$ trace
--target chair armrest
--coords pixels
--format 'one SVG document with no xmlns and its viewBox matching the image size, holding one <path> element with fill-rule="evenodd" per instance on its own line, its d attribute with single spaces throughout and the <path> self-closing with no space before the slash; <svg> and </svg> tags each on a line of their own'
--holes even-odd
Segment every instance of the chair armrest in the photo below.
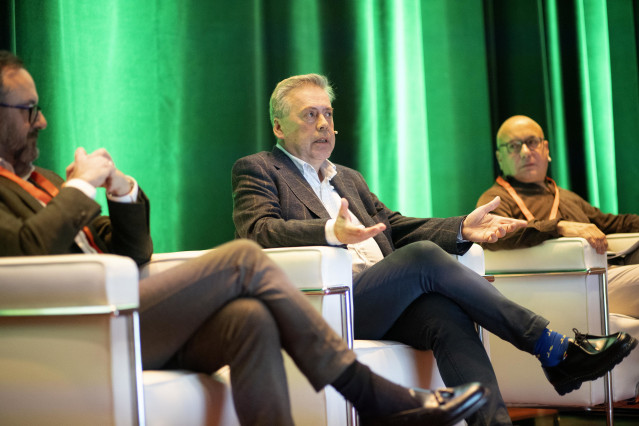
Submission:
<svg viewBox="0 0 639 426">
<path fill-rule="evenodd" d="M 463 255 L 453 255 L 460 263 L 466 266 L 474 271 L 480 275 L 485 275 L 485 257 L 483 248 L 477 244 L 473 244 L 469 250 Z"/>
<path fill-rule="evenodd" d="M 304 289 L 326 289 L 332 287 L 345 286 L 352 287 L 352 260 L 350 252 L 343 248 L 323 246 L 264 249 L 265 253 L 283 269 L 297 288 Z"/>
<path fill-rule="evenodd" d="M 0 258 L 0 314 L 5 315 L 23 315 L 39 313 L 47 313 L 52 314 L 61 313 L 68 308 L 82 308 L 90 310 L 108 309 L 113 310 L 124 310 L 138 307 L 138 270 L 134 261 L 128 257 L 106 254 L 78 254 L 76 255 L 32 256 Z"/>
<path fill-rule="evenodd" d="M 277 264 L 282 268 L 297 288 L 304 289 L 324 289 L 339 286 L 345 286 L 352 287 L 351 256 L 347 250 L 335 247 L 319 246 L 265 249 L 264 252 Z M 141 268 L 140 277 L 143 278 L 163 271 L 187 260 L 203 254 L 207 251 L 185 251 L 179 252 L 154 254 L 149 262 Z"/>
<path fill-rule="evenodd" d="M 519 249 L 492 251 L 487 249 L 484 254 L 487 273 L 494 274 L 536 272 L 555 272 L 582 271 L 594 268 L 606 268 L 607 260 L 605 254 L 598 254 L 585 239 L 574 237 L 562 237 L 556 239 L 548 240 L 537 246 Z"/>
<path fill-rule="evenodd" d="M 608 251 L 616 253 L 622 253 L 632 248 L 634 245 L 639 244 L 639 233 L 617 233 L 605 235 L 608 242 Z"/>
</svg>

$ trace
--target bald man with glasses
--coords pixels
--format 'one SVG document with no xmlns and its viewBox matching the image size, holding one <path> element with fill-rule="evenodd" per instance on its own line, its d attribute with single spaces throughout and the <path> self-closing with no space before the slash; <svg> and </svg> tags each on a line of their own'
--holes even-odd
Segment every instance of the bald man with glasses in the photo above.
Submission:
<svg viewBox="0 0 639 426">
<path fill-rule="evenodd" d="M 535 246 L 549 239 L 561 237 L 583 237 L 600 254 L 605 253 L 608 247 L 606 234 L 639 232 L 639 214 L 611 214 L 602 212 L 575 193 L 560 187 L 547 175 L 548 164 L 551 160 L 549 144 L 540 125 L 528 116 L 516 115 L 505 120 L 498 130 L 496 140 L 497 144 L 496 157 L 502 174 L 488 190 L 482 194 L 477 203 L 478 207 L 498 196 L 503 200 L 493 213 L 502 216 L 528 220 L 527 226 L 511 233 L 484 248 L 491 250 L 519 248 Z M 639 252 L 635 251 L 623 257 L 614 259 L 615 265 L 610 265 L 608 272 L 609 311 L 639 318 Z"/>
</svg>

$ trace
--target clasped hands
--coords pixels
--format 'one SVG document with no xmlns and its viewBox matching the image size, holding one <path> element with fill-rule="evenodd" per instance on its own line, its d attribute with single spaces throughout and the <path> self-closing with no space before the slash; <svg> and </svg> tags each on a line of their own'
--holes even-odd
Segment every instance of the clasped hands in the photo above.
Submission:
<svg viewBox="0 0 639 426">
<path fill-rule="evenodd" d="M 75 151 L 75 157 L 74 162 L 67 166 L 66 171 L 67 180 L 74 179 L 81 179 L 96 187 L 104 187 L 109 194 L 116 196 L 126 195 L 131 191 L 132 183 L 121 171 L 116 168 L 111 156 L 103 147 L 89 154 L 81 147 Z"/>
<path fill-rule="evenodd" d="M 477 208 L 466 217 L 462 225 L 462 238 L 469 241 L 476 242 L 494 242 L 505 235 L 518 229 L 523 228 L 527 225 L 527 221 L 498 216 L 489 212 L 497 208 L 501 201 L 499 197 L 495 197 L 491 202 Z M 352 223 L 348 209 L 348 201 L 342 197 L 339 213 L 335 223 L 334 232 L 338 240 L 344 244 L 355 244 L 375 236 L 386 229 L 385 224 L 379 223 L 370 227 L 358 226 Z"/>
</svg>

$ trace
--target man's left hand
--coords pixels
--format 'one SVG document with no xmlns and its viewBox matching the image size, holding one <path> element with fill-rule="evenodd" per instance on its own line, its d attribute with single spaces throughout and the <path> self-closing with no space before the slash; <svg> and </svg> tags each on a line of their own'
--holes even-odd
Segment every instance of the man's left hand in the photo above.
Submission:
<svg viewBox="0 0 639 426">
<path fill-rule="evenodd" d="M 527 222 L 523 220 L 514 219 L 495 215 L 490 213 L 499 206 L 501 199 L 497 196 L 490 202 L 477 208 L 467 216 L 462 225 L 462 238 L 469 241 L 478 242 L 495 242 L 507 234 L 516 230 L 527 226 Z"/>
</svg>

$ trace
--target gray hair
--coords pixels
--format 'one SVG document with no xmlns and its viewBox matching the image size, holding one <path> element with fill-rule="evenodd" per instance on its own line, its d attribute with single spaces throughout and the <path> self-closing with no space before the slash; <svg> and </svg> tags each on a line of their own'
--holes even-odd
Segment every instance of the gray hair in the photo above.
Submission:
<svg viewBox="0 0 639 426">
<path fill-rule="evenodd" d="M 274 118 L 281 118 L 289 113 L 290 106 L 286 100 L 286 96 L 294 89 L 307 85 L 314 85 L 325 90 L 328 95 L 331 103 L 335 97 L 333 88 L 325 76 L 317 74 L 306 74 L 293 76 L 279 82 L 272 93 L 269 104 L 269 109 L 271 124 L 274 125 Z"/>
</svg>

